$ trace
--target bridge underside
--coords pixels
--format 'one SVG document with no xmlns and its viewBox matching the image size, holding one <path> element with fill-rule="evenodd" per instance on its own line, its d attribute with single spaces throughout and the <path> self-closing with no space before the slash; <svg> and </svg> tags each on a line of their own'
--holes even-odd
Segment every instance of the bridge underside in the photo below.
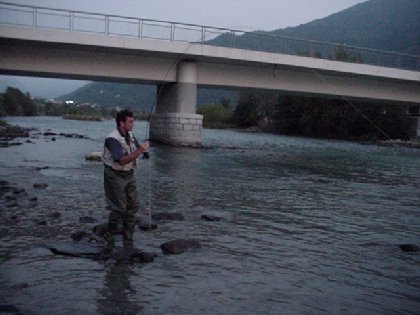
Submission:
<svg viewBox="0 0 420 315">
<path fill-rule="evenodd" d="M 18 35 L 6 37 L 0 35 L 0 73 L 75 79 L 158 84 L 157 106 L 151 122 L 151 137 L 163 142 L 184 145 L 199 145 L 201 140 L 202 117 L 196 114 L 197 86 L 236 88 L 251 88 L 282 91 L 298 94 L 368 100 L 397 104 L 416 105 L 420 104 L 420 76 L 418 72 L 344 63 L 300 57 L 282 55 L 184 43 L 171 43 L 138 39 L 115 38 L 97 35 L 21 29 L 17 31 Z M 63 42 L 63 35 L 72 37 L 70 42 Z M 153 48 L 150 42 L 158 42 L 158 48 Z"/>
</svg>

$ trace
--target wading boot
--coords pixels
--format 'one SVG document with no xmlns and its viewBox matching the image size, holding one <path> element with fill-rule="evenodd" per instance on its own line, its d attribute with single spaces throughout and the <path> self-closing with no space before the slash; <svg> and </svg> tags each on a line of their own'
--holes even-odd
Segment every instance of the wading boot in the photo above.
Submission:
<svg viewBox="0 0 420 315">
<path fill-rule="evenodd" d="M 107 232 L 107 233 L 104 234 L 105 241 L 106 243 L 104 249 L 99 253 L 102 255 L 106 255 L 104 256 L 110 255 L 114 248 L 114 239 L 113 235 Z"/>
<path fill-rule="evenodd" d="M 106 243 L 105 247 L 101 252 L 101 254 L 106 255 L 111 253 L 114 248 L 115 243 L 114 239 L 114 235 L 115 235 L 117 229 L 117 225 L 113 223 L 109 223 L 108 226 L 107 232 L 104 234 L 104 238 Z"/>
<path fill-rule="evenodd" d="M 123 242 L 128 244 L 133 242 L 133 234 L 135 225 L 133 224 L 129 224 L 125 222 L 123 224 Z"/>
</svg>

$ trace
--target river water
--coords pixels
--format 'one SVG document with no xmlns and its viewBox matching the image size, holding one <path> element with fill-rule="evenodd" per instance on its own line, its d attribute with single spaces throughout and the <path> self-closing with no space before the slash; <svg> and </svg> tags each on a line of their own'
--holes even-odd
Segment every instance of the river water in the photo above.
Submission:
<svg viewBox="0 0 420 315">
<path fill-rule="evenodd" d="M 85 161 L 85 153 L 101 150 L 104 138 L 114 127 L 114 122 L 80 122 L 47 117 L 7 117 L 6 122 L 26 127 L 36 127 L 30 143 L 0 149 L 0 178 L 25 188 L 28 195 L 39 198 L 36 206 L 1 207 L 0 230 L 0 304 L 15 305 L 23 314 L 418 314 L 420 309 L 420 253 L 403 253 L 397 245 L 404 243 L 420 245 L 420 150 L 362 145 L 350 142 L 321 140 L 220 130 L 203 130 L 203 149 L 196 149 L 155 146 L 151 148 L 151 159 L 143 162 L 136 174 L 139 194 L 143 206 L 151 205 L 152 212 L 182 212 L 186 220 L 162 223 L 152 232 L 135 231 L 135 243 L 141 249 L 158 254 L 153 263 L 144 264 L 120 264 L 110 261 L 98 261 L 54 255 L 44 245 L 50 240 L 69 240 L 71 233 L 106 221 L 102 163 Z M 192 238 L 200 241 L 203 248 L 178 255 L 162 255 L 159 244 L 178 238 Z M 41 134 L 49 129 L 55 132 L 86 134 L 90 139 L 56 137 L 56 142 Z M 135 133 L 140 140 L 145 138 L 146 122 L 136 122 Z M 204 214 L 222 217 L 221 221 L 209 222 L 199 219 Z M 81 223 L 79 217 L 95 217 L 96 223 Z M 33 189 L 33 183 L 48 183 L 47 189 Z"/>
</svg>

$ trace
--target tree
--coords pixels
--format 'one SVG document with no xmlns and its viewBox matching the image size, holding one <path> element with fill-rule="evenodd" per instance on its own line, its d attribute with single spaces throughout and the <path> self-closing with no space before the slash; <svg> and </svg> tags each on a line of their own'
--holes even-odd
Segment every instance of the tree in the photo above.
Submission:
<svg viewBox="0 0 420 315">
<path fill-rule="evenodd" d="M 203 115 L 203 121 L 204 127 L 211 128 L 224 128 L 229 126 L 231 122 L 232 118 L 232 113 L 231 109 L 222 104 L 216 104 L 214 105 L 207 105 L 199 107 L 197 113 Z"/>
<path fill-rule="evenodd" d="M 8 87 L 3 95 L 3 99 L 2 103 L 3 105 L 3 109 L 7 115 L 20 116 L 24 115 L 29 116 L 37 115 L 37 107 L 35 103 L 31 98 L 29 94 L 23 94 L 19 89 Z"/>
<path fill-rule="evenodd" d="M 258 101 L 257 103 L 258 94 L 255 92 L 247 92 L 245 93 L 241 93 L 239 97 L 238 103 L 234 111 L 233 118 L 234 122 L 240 127 L 247 127 L 256 126 L 258 123 L 258 118 L 257 109 Z"/>
<path fill-rule="evenodd" d="M 0 95 L 0 116 L 3 116 L 7 115 L 7 114 L 4 108 L 3 103 L 3 95 Z"/>
</svg>

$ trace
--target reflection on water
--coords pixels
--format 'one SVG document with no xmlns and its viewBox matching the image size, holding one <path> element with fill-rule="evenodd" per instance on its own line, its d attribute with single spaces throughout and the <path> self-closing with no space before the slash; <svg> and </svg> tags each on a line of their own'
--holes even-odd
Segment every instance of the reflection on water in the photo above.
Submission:
<svg viewBox="0 0 420 315">
<path fill-rule="evenodd" d="M 129 315 L 133 314 L 137 314 L 144 308 L 138 305 L 135 301 L 130 301 L 129 297 L 137 292 L 132 288 L 129 277 L 135 275 L 135 274 L 129 265 L 121 264 L 114 264 L 107 268 L 104 283 L 104 288 L 99 291 L 101 296 L 98 300 L 98 313 L 103 314 L 125 314 Z"/>
<path fill-rule="evenodd" d="M 333 313 L 416 314 L 420 308 L 420 253 L 402 253 L 396 244 L 407 243 L 420 245 L 420 150 L 366 146 L 348 142 L 330 141 L 216 130 L 203 130 L 204 149 L 191 149 L 160 146 L 151 148 L 151 159 L 143 162 L 136 174 L 141 201 L 144 207 L 151 201 L 152 213 L 178 211 L 185 215 L 186 220 L 162 223 L 152 232 L 135 231 L 135 244 L 143 250 L 157 252 L 158 256 L 152 264 L 121 265 L 52 255 L 44 246 L 47 240 L 68 239 L 75 230 L 91 230 L 92 225 L 106 221 L 101 164 L 83 160 L 87 152 L 101 150 L 104 138 L 114 126 L 114 122 L 81 122 L 42 117 L 31 118 L 7 118 L 11 122 L 30 127 L 38 127 L 41 134 L 49 128 L 57 132 L 75 132 L 89 136 L 88 140 L 59 138 L 55 142 L 39 133 L 31 143 L 0 149 L 0 178 L 26 189 L 27 198 L 37 196 L 37 206 L 29 209 L 23 201 L 11 208 L 0 200 L 0 304 L 16 305 L 23 313 L 150 314 L 206 313 L 223 314 L 316 314 Z M 163 256 L 158 246 L 162 243 L 177 238 L 194 238 L 202 243 L 200 250 L 173 256 Z M 146 123 L 138 122 L 135 129 L 139 139 L 144 139 Z M 204 214 L 220 216 L 223 221 L 207 222 L 199 219 Z M 82 223 L 79 218 L 85 216 L 94 217 L 95 223 Z M 33 183 L 48 183 L 47 189 L 33 189 Z"/>
</svg>

